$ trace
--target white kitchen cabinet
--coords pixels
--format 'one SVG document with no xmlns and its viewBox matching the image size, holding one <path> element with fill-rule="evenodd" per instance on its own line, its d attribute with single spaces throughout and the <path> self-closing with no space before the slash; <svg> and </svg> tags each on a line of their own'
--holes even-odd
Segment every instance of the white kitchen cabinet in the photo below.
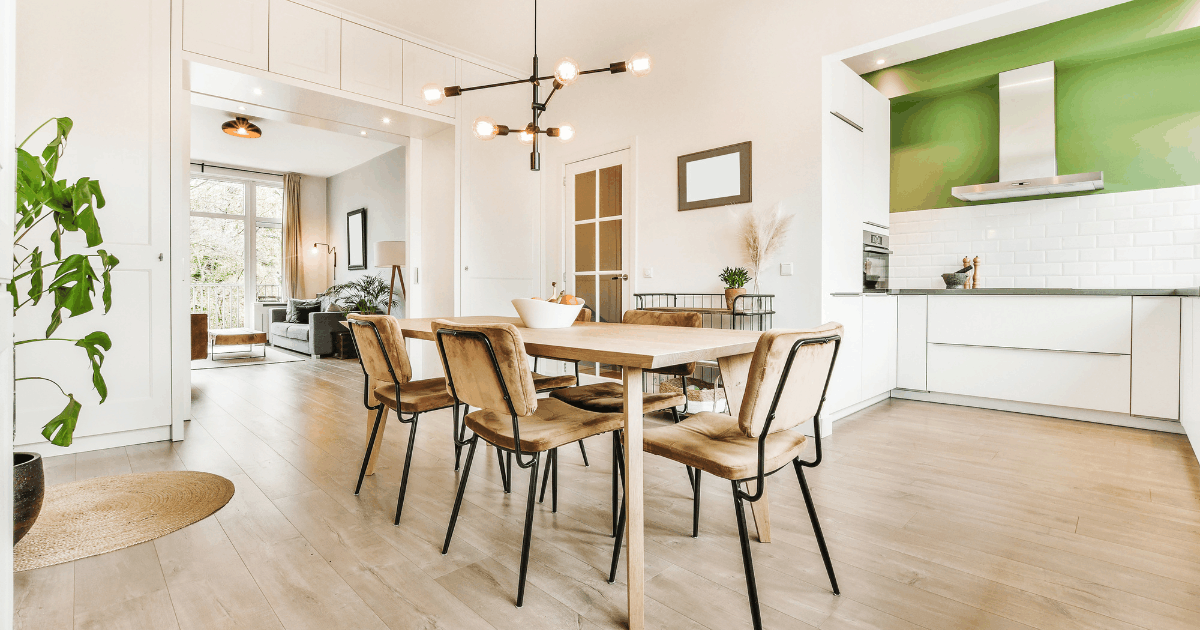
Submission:
<svg viewBox="0 0 1200 630">
<path fill-rule="evenodd" d="M 889 392 L 896 387 L 897 373 L 897 296 L 878 294 L 863 294 L 862 299 L 862 354 L 861 399 L 865 400 Z"/>
<path fill-rule="evenodd" d="M 1182 426 L 1188 437 L 1199 460 L 1200 460 L 1200 298 L 1183 298 L 1181 305 L 1180 419 Z"/>
<path fill-rule="evenodd" d="M 1180 380 L 1180 309 L 1181 301 L 1179 297 L 1155 296 L 1151 297 L 1137 296 L 1132 298 L 1132 352 L 1131 413 L 1134 415 L 1173 420 L 1179 420 Z"/>
<path fill-rule="evenodd" d="M 828 292 L 860 293 L 863 288 L 862 276 L 863 202 L 862 172 L 864 141 L 863 133 L 830 116 L 825 128 L 830 135 L 827 189 L 823 194 L 824 235 L 822 256 L 825 264 L 823 288 Z"/>
<path fill-rule="evenodd" d="M 864 139 L 862 174 L 863 200 L 862 198 L 863 221 L 869 224 L 866 229 L 874 231 L 874 228 L 888 228 L 890 224 L 890 167 L 891 145 L 890 122 L 890 100 L 864 81 L 862 89 Z"/>
<path fill-rule="evenodd" d="M 999 295 L 977 296 L 959 295 L 930 295 L 929 300 L 928 341 L 934 343 L 1123 354 L 1131 354 L 1132 305 L 1130 296 L 1072 296 L 1050 295 L 1017 296 Z"/>
<path fill-rule="evenodd" d="M 949 345 L 930 343 L 928 347 L 928 391 L 986 398 L 1128 414 L 1130 410 L 1130 392 L 1131 356 L 1125 355 Z"/>
<path fill-rule="evenodd" d="M 835 61 L 832 65 L 830 109 L 834 112 L 851 121 L 860 127 L 864 127 L 863 106 L 863 96 L 865 83 L 856 73 L 843 63 Z"/>
<path fill-rule="evenodd" d="M 182 46 L 184 50 L 264 70 L 268 68 L 268 0 L 183 0 L 183 37 Z"/>
<path fill-rule="evenodd" d="M 927 321 L 928 295 L 902 295 L 897 298 L 897 364 L 896 386 L 900 388 L 922 391 L 927 390 Z"/>
<path fill-rule="evenodd" d="M 453 57 L 437 51 L 405 41 L 403 49 L 403 104 L 412 107 L 452 117 L 455 115 L 455 104 L 459 98 L 447 98 L 437 105 L 427 105 L 420 90 L 425 84 L 433 83 L 443 87 L 457 85 L 455 62 Z"/>
<path fill-rule="evenodd" d="M 830 383 L 824 408 L 825 412 L 834 412 L 858 403 L 862 400 L 863 336 L 862 331 L 863 299 L 859 294 L 848 296 L 831 296 L 826 299 L 824 321 L 840 323 L 843 327 L 843 334 Z"/>
<path fill-rule="evenodd" d="M 340 85 L 341 20 L 334 16 L 285 0 L 271 0 L 270 7 L 269 49 L 270 53 L 268 69 L 272 72 L 336 88 Z"/>
<path fill-rule="evenodd" d="M 403 59 L 404 41 L 376 30 L 343 20 L 341 36 L 342 43 L 341 58 L 341 89 L 397 103 L 403 103 L 404 88 L 403 77 Z"/>
</svg>

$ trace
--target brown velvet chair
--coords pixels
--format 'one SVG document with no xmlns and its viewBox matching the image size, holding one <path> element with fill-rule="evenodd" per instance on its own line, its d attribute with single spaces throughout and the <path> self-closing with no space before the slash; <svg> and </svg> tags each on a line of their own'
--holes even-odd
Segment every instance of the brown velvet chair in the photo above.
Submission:
<svg viewBox="0 0 1200 630">
<path fill-rule="evenodd" d="M 372 455 L 382 439 L 388 409 L 394 410 L 400 422 L 412 425 L 409 434 L 394 524 L 398 525 L 400 521 L 416 435 L 418 418 L 423 413 L 450 407 L 456 403 L 448 392 L 445 378 L 438 378 L 413 381 L 411 366 L 402 335 L 394 317 L 383 315 L 349 314 L 347 318 L 354 343 L 367 383 L 364 393 L 364 404 L 368 410 L 377 410 L 376 417 L 372 428 L 355 490 L 356 496 L 360 492 Z M 378 384 L 374 392 L 377 403 L 372 406 L 369 394 L 370 386 L 373 382 Z M 458 436 L 458 414 L 454 413 L 453 435 Z M 408 419 L 403 418 L 405 413 L 411 414 Z"/>
<path fill-rule="evenodd" d="M 759 338 L 749 370 L 748 380 L 738 417 L 710 412 L 701 412 L 673 425 L 644 431 L 644 451 L 694 467 L 693 536 L 697 536 L 701 473 L 706 472 L 731 481 L 754 629 L 762 628 L 743 502 L 761 500 L 766 476 L 793 465 L 834 594 L 840 593 L 803 469 L 820 465 L 822 455 L 819 425 L 821 410 L 841 341 L 842 325 L 831 322 L 812 330 L 769 330 Z M 809 439 L 795 428 L 812 419 L 814 437 L 814 459 L 799 459 Z M 622 504 L 609 582 L 614 581 L 626 515 Z M 742 491 L 743 482 L 755 480 L 755 493 Z"/>
<path fill-rule="evenodd" d="M 623 427 L 624 415 L 594 413 L 575 408 L 555 399 L 538 399 L 519 330 L 511 324 L 479 325 L 456 324 L 445 320 L 434 320 L 433 328 L 457 414 L 457 404 L 466 404 L 480 409 L 466 415 L 465 424 L 474 434 L 463 444 L 468 450 L 442 553 L 448 553 L 479 438 L 513 456 L 516 466 L 530 471 L 516 606 L 522 606 L 527 573 L 538 469 L 543 453 L 590 436 L 616 432 Z M 614 461 L 619 457 L 619 451 L 614 448 Z"/>
</svg>

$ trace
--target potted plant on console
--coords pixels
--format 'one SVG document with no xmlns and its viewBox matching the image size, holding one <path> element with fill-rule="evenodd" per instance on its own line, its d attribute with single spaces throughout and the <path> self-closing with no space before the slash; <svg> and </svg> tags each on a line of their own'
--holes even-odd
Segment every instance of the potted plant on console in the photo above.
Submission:
<svg viewBox="0 0 1200 630">
<path fill-rule="evenodd" d="M 719 279 L 725 284 L 725 297 L 727 306 L 731 311 L 734 307 L 735 301 L 737 297 L 746 293 L 745 285 L 752 279 L 749 274 L 748 270 L 742 267 L 732 268 L 726 267 L 719 273 Z"/>
</svg>

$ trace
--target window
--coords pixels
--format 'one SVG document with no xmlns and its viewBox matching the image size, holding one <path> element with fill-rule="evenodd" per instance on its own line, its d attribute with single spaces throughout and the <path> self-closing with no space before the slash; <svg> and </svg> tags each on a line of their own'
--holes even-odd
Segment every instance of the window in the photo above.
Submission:
<svg viewBox="0 0 1200 630">
<path fill-rule="evenodd" d="M 191 309 L 209 314 L 209 328 L 241 328 L 252 319 L 253 302 L 276 301 L 282 298 L 282 249 L 283 187 L 277 183 L 216 177 L 205 175 L 191 178 L 190 209 L 190 231 Z M 245 296 L 254 296 L 254 301 L 247 300 Z"/>
</svg>

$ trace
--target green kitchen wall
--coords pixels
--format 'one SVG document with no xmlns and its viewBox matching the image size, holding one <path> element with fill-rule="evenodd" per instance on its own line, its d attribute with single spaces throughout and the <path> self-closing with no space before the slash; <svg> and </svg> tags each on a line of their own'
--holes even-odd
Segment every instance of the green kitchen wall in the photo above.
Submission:
<svg viewBox="0 0 1200 630">
<path fill-rule="evenodd" d="M 1105 171 L 1105 193 L 1200 184 L 1200 28 L 1200 0 L 1135 0 L 1111 8 L 871 73 L 862 77 L 892 97 L 892 128 L 891 203 L 893 212 L 988 203 L 959 201 L 949 194 L 952 186 L 998 181 L 998 72 L 1048 61 L 1056 61 L 1056 143 L 1059 174 Z"/>
</svg>

